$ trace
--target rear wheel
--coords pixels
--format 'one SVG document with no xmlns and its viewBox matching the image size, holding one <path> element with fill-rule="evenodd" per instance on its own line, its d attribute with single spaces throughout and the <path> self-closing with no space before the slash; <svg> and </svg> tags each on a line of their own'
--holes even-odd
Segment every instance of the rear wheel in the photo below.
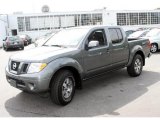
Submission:
<svg viewBox="0 0 160 120">
<path fill-rule="evenodd" d="M 158 48 L 159 47 L 155 44 L 152 44 L 151 47 L 151 52 L 153 53 L 157 52 Z"/>
<path fill-rule="evenodd" d="M 127 67 L 128 74 L 133 77 L 139 76 L 141 74 L 143 67 L 143 61 L 144 63 L 142 56 L 138 54 L 136 55 L 134 56 L 136 57 L 134 57 L 132 62 L 130 66 Z"/>
<path fill-rule="evenodd" d="M 52 82 L 51 89 L 51 93 L 50 93 L 52 101 L 57 104 L 60 105 L 64 105 L 62 106 L 66 105 L 72 101 L 75 91 L 75 79 L 72 73 L 73 72 L 71 72 L 68 70 L 62 70 L 58 72 L 55 77 L 54 81 Z"/>
<path fill-rule="evenodd" d="M 6 49 L 4 45 L 3 46 L 3 50 L 5 50 Z"/>
<path fill-rule="evenodd" d="M 22 49 L 23 50 L 24 50 L 24 46 L 20 48 Z"/>
</svg>

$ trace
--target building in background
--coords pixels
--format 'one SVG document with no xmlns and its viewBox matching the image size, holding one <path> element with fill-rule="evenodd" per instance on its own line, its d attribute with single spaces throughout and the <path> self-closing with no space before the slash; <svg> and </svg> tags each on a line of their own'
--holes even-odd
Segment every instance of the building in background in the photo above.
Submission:
<svg viewBox="0 0 160 120">
<path fill-rule="evenodd" d="M 125 30 L 132 29 L 136 29 L 142 27 L 160 27 L 160 10 L 148 10 L 134 11 L 136 10 L 130 11 L 125 11 L 127 10 L 119 11 L 115 11 L 103 9 L 99 9 L 101 10 L 88 11 L 78 12 L 72 12 L 50 13 L 50 12 L 35 14 L 21 14 L 23 13 L 18 14 L 14 14 L 6 16 L 7 17 L 8 17 L 8 26 L 7 30 L 7 34 L 11 35 L 27 34 L 33 38 L 33 39 L 39 36 L 43 35 L 48 32 L 53 31 L 57 29 L 72 27 L 90 25 L 117 25 L 122 26 Z"/>
<path fill-rule="evenodd" d="M 7 14 L 0 14 L 0 47 L 2 47 L 3 39 L 7 36 L 8 32 L 8 24 L 9 26 L 8 22 L 8 18 L 7 20 L 8 16 Z"/>
</svg>

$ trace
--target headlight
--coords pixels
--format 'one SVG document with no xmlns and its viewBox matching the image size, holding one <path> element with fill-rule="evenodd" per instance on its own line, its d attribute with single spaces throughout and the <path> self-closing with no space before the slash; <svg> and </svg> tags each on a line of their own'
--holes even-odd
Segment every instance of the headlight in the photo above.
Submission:
<svg viewBox="0 0 160 120">
<path fill-rule="evenodd" d="M 48 65 L 45 63 L 31 63 L 27 72 L 28 73 L 36 73 L 41 71 Z"/>
</svg>

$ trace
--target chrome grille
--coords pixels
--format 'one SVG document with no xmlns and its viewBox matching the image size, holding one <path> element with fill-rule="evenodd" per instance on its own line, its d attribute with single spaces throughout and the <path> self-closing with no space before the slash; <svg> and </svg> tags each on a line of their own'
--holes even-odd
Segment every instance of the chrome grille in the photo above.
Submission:
<svg viewBox="0 0 160 120">
<path fill-rule="evenodd" d="M 18 68 L 20 64 L 20 62 L 12 61 L 11 62 L 11 70 L 16 71 L 18 71 Z"/>
<path fill-rule="evenodd" d="M 18 74 L 22 74 L 27 73 L 28 68 L 29 64 L 28 63 L 20 62 L 12 60 L 9 62 L 9 69 L 11 73 Z"/>
</svg>

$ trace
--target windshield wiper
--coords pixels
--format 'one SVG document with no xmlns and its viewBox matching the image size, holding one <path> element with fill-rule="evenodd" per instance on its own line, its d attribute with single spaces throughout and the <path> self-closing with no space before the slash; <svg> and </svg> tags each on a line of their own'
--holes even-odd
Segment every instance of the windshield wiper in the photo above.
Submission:
<svg viewBox="0 0 160 120">
<path fill-rule="evenodd" d="M 55 47 L 59 47 L 68 48 L 66 46 L 62 45 L 42 45 L 44 46 L 48 46 L 51 47 L 49 46 Z"/>
<path fill-rule="evenodd" d="M 50 46 L 48 45 L 41 45 L 44 46 Z"/>
<path fill-rule="evenodd" d="M 67 46 L 61 45 L 50 45 L 56 47 L 67 48 Z"/>
<path fill-rule="evenodd" d="M 64 47 L 61 45 L 52 45 L 50 46 L 59 47 Z"/>
</svg>

